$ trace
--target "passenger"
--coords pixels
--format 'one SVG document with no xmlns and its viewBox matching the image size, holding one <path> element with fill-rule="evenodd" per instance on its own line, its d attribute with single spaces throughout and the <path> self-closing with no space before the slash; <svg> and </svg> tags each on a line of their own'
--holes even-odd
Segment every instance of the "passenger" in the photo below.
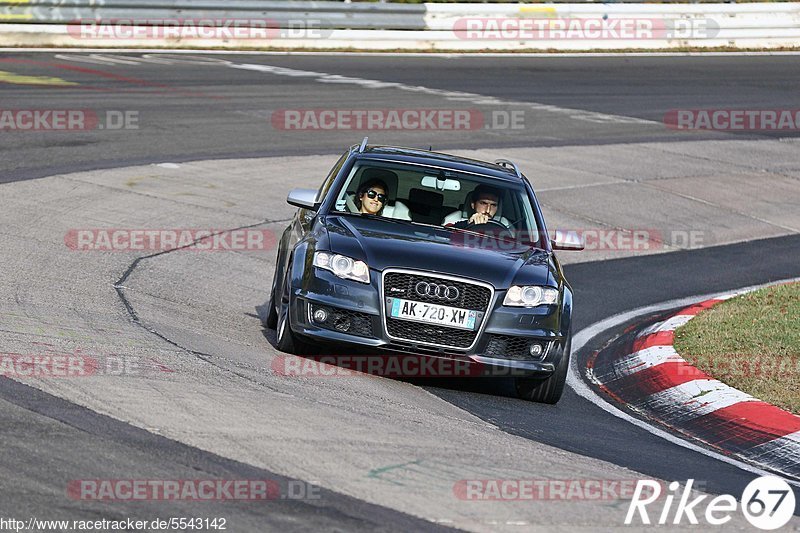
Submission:
<svg viewBox="0 0 800 533">
<path fill-rule="evenodd" d="M 360 187 L 356 197 L 356 204 L 359 209 L 361 214 L 377 215 L 381 215 L 388 201 L 387 192 L 388 188 L 385 182 L 379 179 L 370 179 Z"/>
<path fill-rule="evenodd" d="M 479 185 L 473 192 L 473 201 L 470 206 L 473 213 L 467 220 L 463 220 L 452 225 L 460 229 L 464 229 L 471 225 L 484 224 L 488 223 L 496 214 L 499 206 L 500 194 L 497 189 L 484 185 Z"/>
</svg>

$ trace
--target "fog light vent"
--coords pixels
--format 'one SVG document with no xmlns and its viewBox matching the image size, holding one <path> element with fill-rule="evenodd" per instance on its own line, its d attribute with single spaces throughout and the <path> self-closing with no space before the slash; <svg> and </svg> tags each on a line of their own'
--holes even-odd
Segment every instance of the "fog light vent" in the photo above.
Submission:
<svg viewBox="0 0 800 533">
<path fill-rule="evenodd" d="M 486 356 L 505 359 L 526 360 L 541 360 L 546 357 L 548 350 L 549 342 L 523 337 L 500 335 L 491 334 L 484 353 Z"/>
<path fill-rule="evenodd" d="M 373 320 L 371 316 L 367 314 L 334 307 L 315 304 L 309 305 L 309 321 L 321 328 L 363 337 L 373 337 Z"/>
<path fill-rule="evenodd" d="M 334 322 L 334 326 L 337 331 L 346 332 L 350 330 L 351 326 L 351 321 L 349 317 L 345 315 L 340 314 L 335 317 Z"/>
</svg>

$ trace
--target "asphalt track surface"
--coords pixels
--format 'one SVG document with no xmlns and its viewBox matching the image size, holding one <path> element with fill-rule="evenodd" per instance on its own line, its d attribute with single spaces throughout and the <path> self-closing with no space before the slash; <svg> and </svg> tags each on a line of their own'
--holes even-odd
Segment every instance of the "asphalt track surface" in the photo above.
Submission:
<svg viewBox="0 0 800 533">
<path fill-rule="evenodd" d="M 0 69 L 22 75 L 59 77 L 80 86 L 38 87 L 0 83 L 0 100 L 7 109 L 51 108 L 132 111 L 139 112 L 139 131 L 35 132 L 5 137 L 0 150 L 0 182 L 73 171 L 165 161 L 280 155 L 335 153 L 358 140 L 359 131 L 280 131 L 270 126 L 270 113 L 283 109 L 438 108 L 442 99 L 421 93 L 366 88 L 343 83 L 313 83 L 309 77 L 265 76 L 258 72 L 199 64 L 189 65 L 123 64 L 105 61 L 68 61 L 51 54 L 14 53 L 0 56 Z M 563 108 L 640 118 L 652 122 L 627 124 L 571 120 L 568 115 L 540 112 L 521 105 L 483 105 L 453 100 L 454 109 L 478 109 L 485 112 L 521 110 L 525 112 L 525 128 L 464 131 L 381 132 L 379 143 L 432 147 L 438 150 L 484 147 L 545 146 L 737 138 L 764 138 L 772 134 L 676 132 L 663 127 L 664 116 L 669 110 L 707 108 L 760 109 L 794 108 L 800 75 L 797 56 L 750 57 L 488 58 L 418 58 L 225 55 L 214 57 L 238 63 L 270 65 L 308 72 L 326 73 L 478 94 L 519 103 L 534 102 Z"/>
<path fill-rule="evenodd" d="M 140 114 L 140 131 L 34 132 L 0 133 L 0 184 L 77 171 L 147 163 L 258 156 L 334 153 L 357 141 L 363 132 L 286 132 L 271 128 L 268 113 L 287 108 L 366 107 L 434 108 L 442 104 L 423 93 L 400 94 L 400 101 L 384 102 L 384 91 L 345 83 L 320 84 L 298 76 L 271 77 L 268 84 L 259 72 L 204 65 L 165 66 L 156 64 L 82 63 L 56 58 L 54 54 L 10 53 L 0 55 L 0 69 L 27 76 L 54 76 L 80 84 L 62 88 L 0 83 L 2 108 L 134 110 Z M 373 134 L 380 143 L 435 147 L 440 150 L 497 146 L 554 146 L 656 141 L 687 142 L 686 134 L 667 130 L 660 121 L 668 110 L 682 108 L 796 108 L 799 73 L 797 57 L 571 58 L 421 58 L 240 56 L 225 55 L 226 60 L 474 93 L 498 98 L 642 119 L 634 123 L 571 120 L 565 114 L 527 109 L 525 130 L 450 132 L 382 132 Z M 0 515 L 45 515 L 66 479 L 76 479 L 93 470 L 98 457 L 116 457 L 121 477 L 181 478 L 202 471 L 214 476 L 279 476 L 137 429 L 4 378 L 0 380 L 0 421 L 5 459 L 1 461 Z M 738 494 L 754 476 L 735 467 L 671 444 L 612 416 L 568 390 L 556 407 L 532 408 L 511 397 L 510 385 L 501 382 L 491 387 L 443 382 L 425 386 L 435 395 L 515 435 L 625 467 L 662 479 L 702 479 L 708 492 Z M 567 266 L 566 273 L 575 290 L 575 331 L 620 312 L 660 302 L 799 276 L 800 235 L 697 250 Z M 328 491 L 320 504 L 281 502 L 267 509 L 225 504 L 224 514 L 235 514 L 241 530 L 360 529 L 409 530 L 435 528 L 434 524 Z M 57 510 L 65 517 L 78 508 L 97 517 L 114 518 L 119 509 L 100 503 L 74 502 Z M 168 503 L 156 510 L 151 503 L 139 509 L 127 507 L 124 516 L 174 515 Z M 771 135 L 700 133 L 690 139 L 765 138 Z M 578 357 L 583 358 L 607 339 L 597 338 Z M 202 515 L 215 515 L 216 504 L 203 504 Z M 507 110 L 517 106 L 491 103 L 485 108 Z M 454 108 L 474 107 L 455 101 Z"/>
<path fill-rule="evenodd" d="M 792 278 L 797 271 L 796 255 L 800 249 L 800 237 L 793 236 L 689 252 L 676 252 L 668 255 L 568 265 L 565 273 L 575 289 L 576 313 L 576 330 L 624 311 L 673 299 L 723 291 L 769 281 Z M 479 396 L 466 397 L 459 391 L 437 393 L 455 404 L 499 425 L 507 431 L 568 450 L 610 461 L 659 478 L 704 480 L 709 491 L 738 494 L 752 478 L 752 474 L 675 446 L 610 415 L 571 392 L 553 409 L 524 412 L 514 401 L 484 403 Z M 596 338 L 578 354 L 579 361 L 585 361 L 589 354 L 603 346 L 618 330 Z M 726 267 L 726 276 L 722 280 L 718 271 Z M 759 259 L 765 255 L 775 260 L 763 262 Z"/>
</svg>

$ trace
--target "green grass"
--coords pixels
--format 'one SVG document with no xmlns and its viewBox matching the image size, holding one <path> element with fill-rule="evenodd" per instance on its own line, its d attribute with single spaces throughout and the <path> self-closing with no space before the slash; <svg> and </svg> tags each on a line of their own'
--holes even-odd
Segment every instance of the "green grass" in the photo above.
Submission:
<svg viewBox="0 0 800 533">
<path fill-rule="evenodd" d="M 705 311 L 676 331 L 675 348 L 682 357 L 711 376 L 760 399 L 800 415 L 800 282 L 769 287 L 731 299 Z"/>
</svg>

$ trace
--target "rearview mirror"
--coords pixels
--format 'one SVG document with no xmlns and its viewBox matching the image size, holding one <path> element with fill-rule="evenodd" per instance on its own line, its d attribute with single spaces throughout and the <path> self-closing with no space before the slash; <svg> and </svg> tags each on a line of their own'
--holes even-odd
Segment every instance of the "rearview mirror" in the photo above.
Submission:
<svg viewBox="0 0 800 533">
<path fill-rule="evenodd" d="M 583 236 L 578 234 L 576 231 L 568 231 L 556 230 L 554 236 L 551 242 L 553 249 L 569 251 L 579 251 L 585 249 L 585 244 Z"/>
<path fill-rule="evenodd" d="M 454 179 L 443 179 L 433 176 L 424 176 L 421 181 L 422 187 L 431 188 L 441 191 L 461 191 L 461 181 Z"/>
<path fill-rule="evenodd" d="M 308 209 L 315 211 L 320 207 L 315 202 L 317 191 L 313 189 L 301 189 L 297 188 L 290 191 L 287 198 L 287 203 L 296 207 Z"/>
</svg>

